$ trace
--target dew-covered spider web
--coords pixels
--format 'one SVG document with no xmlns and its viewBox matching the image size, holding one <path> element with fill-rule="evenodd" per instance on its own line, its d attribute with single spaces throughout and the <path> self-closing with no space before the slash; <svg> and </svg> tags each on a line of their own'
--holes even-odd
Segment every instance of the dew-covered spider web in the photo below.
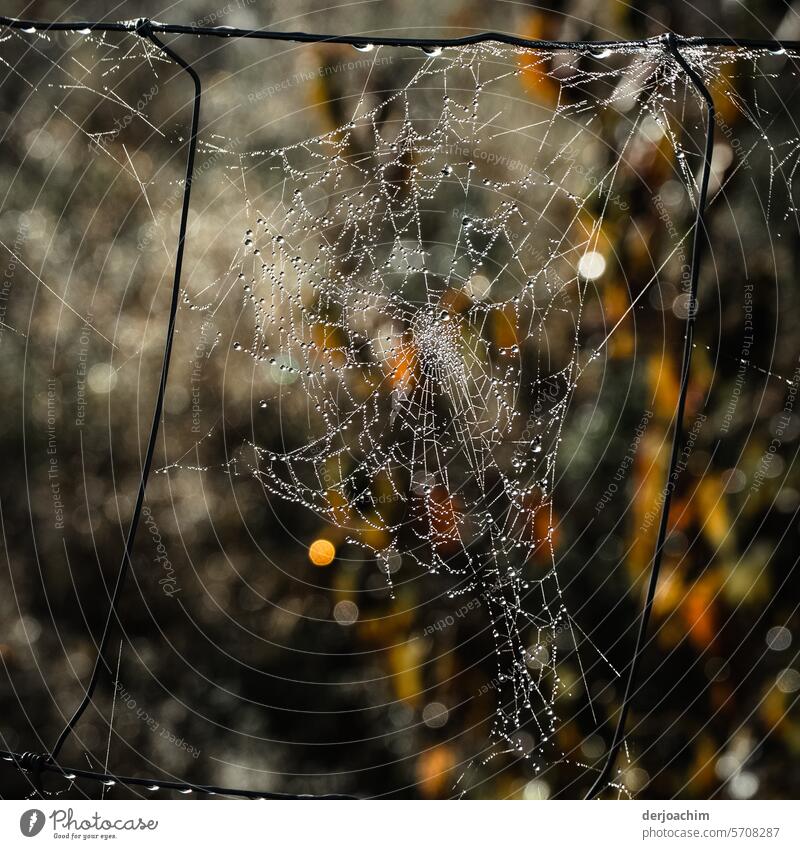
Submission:
<svg viewBox="0 0 800 849">
<path fill-rule="evenodd" d="M 492 742 L 476 758 L 483 764 L 509 751 L 527 758 L 537 773 L 560 761 L 590 768 L 559 739 L 560 705 L 576 678 L 561 671 L 566 660 L 587 695 L 598 668 L 615 678 L 621 673 L 568 609 L 559 575 L 559 484 L 563 471 L 561 456 L 574 399 L 615 345 L 618 332 L 666 281 L 677 281 L 687 261 L 702 164 L 703 102 L 663 45 L 598 51 L 537 51 L 490 43 L 440 50 L 365 49 L 334 60 L 351 65 L 332 99 L 320 100 L 296 118 L 286 116 L 265 147 L 256 131 L 238 135 L 220 120 L 201 132 L 197 183 L 214 180 L 237 199 L 239 213 L 213 225 L 227 259 L 224 271 L 195 265 L 184 281 L 181 335 L 192 344 L 202 333 L 205 359 L 220 357 L 247 377 L 254 410 L 251 434 L 226 443 L 227 457 L 211 457 L 217 421 L 179 446 L 159 471 L 172 478 L 196 471 L 252 478 L 269 500 L 283 501 L 321 518 L 380 572 L 395 600 L 398 562 L 413 564 L 454 606 L 476 598 L 494 646 Z M 769 117 L 735 91 L 737 78 L 770 77 L 758 63 L 788 59 L 757 51 L 683 47 L 685 60 L 758 131 L 738 162 L 717 172 L 713 192 L 732 179 L 756 149 L 767 152 L 772 179 L 768 205 L 782 204 L 774 184 L 791 189 L 800 147 L 796 139 L 774 147 L 767 135 Z M 612 251 L 613 236 L 637 214 L 630 198 L 652 148 L 671 151 L 674 184 L 683 189 L 684 212 L 659 214 L 661 244 L 629 279 L 624 270 L 630 258 Z M 159 76 L 164 57 L 140 40 L 127 52 L 96 36 L 86 37 L 98 55 L 94 84 L 80 73 L 55 87 L 112 95 L 126 61 L 147 62 Z M 80 126 L 111 157 L 120 127 L 104 128 Z M 604 280 L 624 280 L 613 291 L 624 300 L 604 312 Z M 120 165 L 147 198 L 151 185 L 121 156 Z M 146 122 L 155 94 L 135 107 L 131 121 Z M 252 113 L 270 107 L 258 93 L 249 100 Z M 163 223 L 155 212 L 152 232 L 160 233 Z M 213 206 L 197 214 L 211 221 Z"/>
<path fill-rule="evenodd" d="M 501 751 L 516 750 L 533 759 L 536 771 L 559 757 L 556 702 L 564 689 L 556 637 L 568 633 L 571 655 L 609 662 L 572 619 L 562 597 L 554 549 L 553 496 L 565 421 L 577 383 L 612 335 L 586 345 L 581 322 L 593 283 L 605 270 L 604 222 L 609 204 L 627 206 L 617 190 L 619 169 L 643 124 L 676 144 L 681 176 L 696 191 L 694 167 L 685 160 L 671 116 L 680 74 L 673 60 L 647 52 L 629 52 L 624 71 L 598 68 L 612 51 L 567 55 L 485 46 L 429 52 L 402 87 L 387 96 L 359 96 L 348 119 L 329 132 L 274 149 L 250 151 L 237 157 L 246 173 L 252 161 L 270 172 L 280 197 L 273 205 L 254 210 L 226 276 L 185 299 L 192 309 L 215 313 L 221 299 L 240 298 L 251 324 L 232 345 L 281 387 L 280 404 L 302 403 L 306 425 L 303 432 L 284 434 L 279 448 L 252 442 L 247 468 L 268 493 L 309 509 L 348 531 L 347 543 L 362 547 L 392 585 L 392 563 L 402 554 L 432 574 L 448 577 L 448 598 L 481 598 L 495 643 L 497 710 L 493 731 Z M 635 112 L 607 170 L 588 176 L 579 151 L 604 138 L 603 123 L 610 111 Z M 553 88 L 554 108 L 537 110 L 534 121 L 519 127 L 505 87 L 526 75 L 537 85 Z M 258 402 L 267 411 L 279 406 L 274 399 Z M 515 139 L 526 137 L 523 155 Z"/>
</svg>

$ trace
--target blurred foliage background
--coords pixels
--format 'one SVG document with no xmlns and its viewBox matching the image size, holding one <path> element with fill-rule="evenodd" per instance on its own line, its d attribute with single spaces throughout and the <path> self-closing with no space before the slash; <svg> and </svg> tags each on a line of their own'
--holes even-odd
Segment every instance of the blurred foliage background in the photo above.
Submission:
<svg viewBox="0 0 800 849">
<path fill-rule="evenodd" d="M 574 702 L 563 705 L 559 745 L 572 761 L 534 776 L 526 759 L 509 755 L 480 763 L 489 736 L 495 668 L 482 611 L 446 599 L 439 584 L 401 562 L 392 578 L 403 587 L 392 600 L 383 575 L 334 526 L 265 493 L 252 479 L 226 467 L 246 439 L 270 440 L 279 423 L 258 412 L 265 390 L 280 395 L 281 376 L 256 377 L 253 362 L 229 353 L 246 326 L 235 309 L 216 317 L 212 333 L 188 307 L 181 312 L 157 467 L 183 466 L 152 477 L 129 584 L 109 657 L 119 668 L 116 699 L 109 679 L 63 754 L 64 763 L 269 790 L 445 798 L 465 790 L 473 797 L 537 799 L 582 793 L 605 753 L 623 688 L 610 669 L 626 669 L 657 528 L 652 518 L 663 489 L 685 311 L 679 263 L 671 262 L 621 325 L 595 374 L 579 386 L 570 410 L 554 500 L 556 557 L 571 614 L 609 661 L 591 660 L 586 694 L 575 676 Z M 126 39 L 93 93 L 68 89 L 82 62 L 78 35 L 63 35 L 29 49 L 18 38 L 0 41 L 2 306 L 2 524 L 0 737 L 5 748 L 26 752 L 50 747 L 88 679 L 133 503 L 157 381 L 173 265 L 189 107 L 188 80 Z M 798 415 L 793 411 L 799 352 L 796 344 L 798 231 L 790 189 L 798 146 L 795 61 L 776 56 L 770 65 L 732 65 L 714 89 L 718 112 L 710 219 L 711 248 L 701 274 L 698 331 L 687 418 L 691 447 L 677 484 L 663 571 L 620 778 L 642 797 L 785 797 L 800 790 L 797 645 Z M 305 2 L 211 4 L 182 0 L 166 8 L 149 3 L 8 3 L 7 14 L 40 19 L 151 19 L 338 33 L 450 36 L 486 29 L 558 39 L 643 38 L 671 29 L 686 34 L 800 37 L 800 14 L 784 3 L 639 3 L 381 2 L 316 8 Z M 181 39 L 174 43 L 205 80 L 202 139 L 183 279 L 192 292 L 224 273 L 248 223 L 241 166 L 213 146 L 252 152 L 337 127 L 341 100 L 363 77 L 352 48 Z M 645 133 L 625 158 L 621 204 L 610 205 L 601 230 L 605 266 L 585 323 L 596 338 L 621 318 L 667 251 L 666 221 L 685 232 L 692 215 L 672 146 Z M 551 77 L 528 72 L 515 83 L 533 105 L 552 110 L 559 92 Z M 700 113 L 688 97 L 682 141 L 696 173 L 704 135 Z M 583 151 L 586 180 L 613 163 L 607 150 Z M 0 770 L 0 793 L 11 798 L 27 791 L 22 776 Z M 732 104 L 737 97 L 768 127 L 769 144 Z M 402 65 L 379 65 L 380 83 L 389 91 Z M 100 792 L 88 784 L 66 791 L 75 796 Z M 287 408 L 282 427 L 303 428 Z M 136 102 L 149 121 L 129 118 Z M 100 145 L 85 133 L 110 131 Z"/>
</svg>

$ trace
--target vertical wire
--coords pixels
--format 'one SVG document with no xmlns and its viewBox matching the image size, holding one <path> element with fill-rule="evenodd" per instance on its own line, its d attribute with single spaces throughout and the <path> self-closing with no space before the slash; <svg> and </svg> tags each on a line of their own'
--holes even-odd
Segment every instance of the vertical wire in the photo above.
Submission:
<svg viewBox="0 0 800 849">
<path fill-rule="evenodd" d="M 125 578 L 130 569 L 133 548 L 143 506 L 146 488 L 151 469 L 159 427 L 161 421 L 177 315 L 191 189 L 197 143 L 201 94 L 200 78 L 191 65 L 153 34 L 150 20 L 142 19 L 136 24 L 136 34 L 150 40 L 192 78 L 194 86 L 193 107 L 180 223 L 175 260 L 174 278 L 159 385 L 134 509 L 126 540 L 124 552 L 111 597 L 109 609 L 97 651 L 96 661 L 83 698 L 59 736 L 50 754 L 52 759 L 56 759 L 63 745 L 91 701 L 103 667 L 107 667 L 104 654 L 117 613 L 117 608 Z"/>
<path fill-rule="evenodd" d="M 707 128 L 702 175 L 695 220 L 691 261 L 689 310 L 686 321 L 680 380 L 680 388 L 671 451 L 657 538 L 644 605 L 640 616 L 638 633 L 621 708 L 609 753 L 599 774 L 586 795 L 587 799 L 595 798 L 605 787 L 617 759 L 620 748 L 625 739 L 625 726 L 637 684 L 638 673 L 660 571 L 667 529 L 675 475 L 683 434 L 684 417 L 691 365 L 700 264 L 706 241 L 705 218 L 714 141 L 715 109 L 712 96 L 701 78 L 680 53 L 675 33 L 668 33 L 663 38 L 666 47 L 705 102 L 707 109 Z"/>
</svg>

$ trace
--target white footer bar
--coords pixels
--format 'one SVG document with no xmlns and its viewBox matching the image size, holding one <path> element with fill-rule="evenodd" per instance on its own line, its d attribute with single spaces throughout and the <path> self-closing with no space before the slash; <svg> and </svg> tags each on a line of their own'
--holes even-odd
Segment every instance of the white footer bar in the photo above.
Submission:
<svg viewBox="0 0 800 849">
<path fill-rule="evenodd" d="M 175 800 L 171 801 L 117 801 L 89 802 L 0 801 L 0 845 L 6 847 L 85 843 L 173 849 L 263 847 L 293 847 L 315 849 L 459 849 L 513 846 L 588 847 L 592 849 L 639 847 L 793 847 L 800 847 L 797 802 L 785 801 L 714 802 L 574 801 L 464 801 L 442 802 L 391 801 L 226 801 Z"/>
</svg>

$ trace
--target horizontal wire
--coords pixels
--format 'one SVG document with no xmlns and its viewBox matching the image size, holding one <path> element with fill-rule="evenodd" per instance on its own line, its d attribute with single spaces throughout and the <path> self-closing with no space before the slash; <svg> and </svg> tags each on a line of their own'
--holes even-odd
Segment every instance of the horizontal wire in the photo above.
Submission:
<svg viewBox="0 0 800 849">
<path fill-rule="evenodd" d="M 466 46 L 491 41 L 521 47 L 537 49 L 580 50 L 596 48 L 655 48 L 663 45 L 666 34 L 646 39 L 617 40 L 568 40 L 528 39 L 493 31 L 486 31 L 466 36 L 451 38 L 411 38 L 359 36 L 276 31 L 222 26 L 202 26 L 165 23 L 148 20 L 147 23 L 153 33 L 180 34 L 229 38 L 247 38 L 308 43 L 326 42 L 348 44 L 353 46 L 448 47 Z M 141 24 L 141 20 L 113 22 L 89 21 L 39 21 L 0 16 L 0 25 L 19 30 L 35 32 L 57 31 L 124 32 L 134 33 Z M 731 47 L 777 49 L 800 49 L 800 41 L 794 40 L 690 36 L 675 35 L 674 42 L 677 46 Z"/>
<path fill-rule="evenodd" d="M 120 785 L 145 787 L 153 792 L 164 790 L 172 790 L 183 793 L 195 793 L 211 796 L 231 796 L 252 799 L 275 800 L 288 799 L 353 800 L 357 797 L 340 794 L 325 794 L 319 795 L 301 794 L 297 795 L 282 793 L 256 791 L 176 781 L 123 776 L 105 772 L 101 773 L 89 770 L 64 768 L 55 762 L 46 760 L 43 756 L 17 753 L 0 749 L 0 763 L 10 764 L 20 771 L 27 772 L 40 770 L 58 774 L 71 781 L 78 778 L 105 783 L 107 786 Z"/>
</svg>

